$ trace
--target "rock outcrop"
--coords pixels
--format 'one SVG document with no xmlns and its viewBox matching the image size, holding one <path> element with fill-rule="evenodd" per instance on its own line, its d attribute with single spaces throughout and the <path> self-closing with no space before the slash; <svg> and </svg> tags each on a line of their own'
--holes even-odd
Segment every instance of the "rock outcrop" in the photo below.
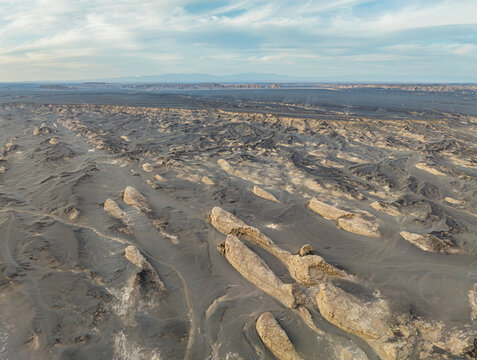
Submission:
<svg viewBox="0 0 477 360">
<path fill-rule="evenodd" d="M 151 283 L 151 285 L 162 290 L 166 289 L 164 285 L 156 271 L 141 253 L 135 246 L 131 245 L 127 247 L 126 246 L 124 255 L 127 260 L 133 264 L 138 268 L 138 275 L 141 281 L 147 281 Z"/>
<path fill-rule="evenodd" d="M 299 360 L 303 359 L 299 356 L 287 335 L 270 312 L 266 312 L 259 317 L 256 323 L 256 330 L 265 345 L 275 356 L 278 360 Z"/>
<path fill-rule="evenodd" d="M 452 242 L 453 241 L 441 239 L 436 236 L 432 234 L 426 234 L 422 235 L 405 231 L 401 231 L 400 234 L 403 238 L 412 244 L 424 251 L 429 252 L 454 253 L 460 252 L 459 251 Z"/>
<path fill-rule="evenodd" d="M 387 303 L 383 299 L 372 303 L 366 303 L 329 282 L 325 284 L 320 284 L 320 290 L 316 296 L 316 302 L 321 313 L 326 320 L 345 331 L 357 336 L 366 341 L 383 360 L 403 360 L 408 359 L 412 351 L 415 338 L 416 332 L 413 326 L 409 325 L 409 319 L 405 317 L 400 318 L 392 314 Z"/>
<path fill-rule="evenodd" d="M 152 213 L 152 210 L 145 197 L 137 190 L 131 186 L 127 186 L 122 194 L 122 198 L 125 203 L 133 207 L 139 211 L 143 212 L 148 215 Z"/>
<path fill-rule="evenodd" d="M 105 200 L 104 205 L 104 210 L 110 214 L 113 217 L 121 221 L 124 225 L 129 225 L 130 223 L 129 219 L 127 215 L 118 205 L 115 201 L 109 198 Z"/>
<path fill-rule="evenodd" d="M 468 295 L 469 304 L 471 309 L 471 315 L 470 317 L 472 322 L 476 320 L 477 320 L 477 284 L 476 284 L 471 288 L 473 289 L 469 290 Z"/>
<path fill-rule="evenodd" d="M 148 172 L 150 172 L 154 171 L 154 167 L 149 163 L 145 163 L 141 166 L 143 170 L 143 171 Z"/>
<path fill-rule="evenodd" d="M 326 280 L 329 277 L 347 277 L 346 273 L 327 263 L 322 257 L 309 253 L 303 256 L 299 255 L 294 255 L 280 248 L 269 238 L 260 232 L 260 230 L 247 224 L 232 214 L 218 207 L 214 207 L 209 218 L 212 225 L 219 231 L 226 235 L 233 234 L 245 239 L 256 245 L 261 247 L 268 251 L 275 256 L 286 265 L 291 276 L 299 283 L 305 285 L 313 285 Z"/>
<path fill-rule="evenodd" d="M 40 135 L 46 135 L 54 133 L 56 133 L 56 130 L 50 127 L 49 128 L 45 122 L 43 122 L 40 127 L 35 128 L 33 131 L 33 135 L 37 136 Z"/>
<path fill-rule="evenodd" d="M 435 168 L 430 166 L 425 163 L 419 163 L 415 164 L 415 166 L 416 168 L 430 173 L 434 175 L 441 176 L 445 176 L 446 174 Z"/>
<path fill-rule="evenodd" d="M 267 191 L 257 186 L 254 186 L 252 190 L 253 193 L 257 196 L 265 199 L 268 200 L 276 202 L 279 202 L 279 200 L 273 195 Z"/>
<path fill-rule="evenodd" d="M 228 235 L 225 242 L 225 246 L 223 249 L 224 254 L 229 263 L 245 278 L 256 286 L 277 299 L 289 308 L 296 308 L 301 301 L 302 294 L 296 284 L 286 284 L 281 281 L 262 259 L 243 243 L 234 235 Z"/>
<path fill-rule="evenodd" d="M 379 227 L 374 217 L 370 214 L 357 214 L 346 211 L 320 201 L 315 198 L 312 198 L 308 205 L 310 209 L 327 219 L 336 221 L 339 228 L 342 228 L 343 230 L 361 235 L 372 237 L 380 237 Z"/>
</svg>

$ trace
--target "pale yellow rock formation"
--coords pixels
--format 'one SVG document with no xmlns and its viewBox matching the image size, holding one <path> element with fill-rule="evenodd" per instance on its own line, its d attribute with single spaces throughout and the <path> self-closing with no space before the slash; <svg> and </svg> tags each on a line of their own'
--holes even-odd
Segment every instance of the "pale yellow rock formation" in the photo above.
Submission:
<svg viewBox="0 0 477 360">
<path fill-rule="evenodd" d="M 457 205 L 461 205 L 465 204 L 465 201 L 463 200 L 455 199 L 450 197 L 446 197 L 444 200 L 449 203 L 452 204 Z"/>
<path fill-rule="evenodd" d="M 142 271 L 146 272 L 154 284 L 163 290 L 166 289 L 164 285 L 156 271 L 147 260 L 135 246 L 131 245 L 127 247 L 126 246 L 124 255 L 126 259 L 139 268 L 138 273 L 142 272 Z"/>
<path fill-rule="evenodd" d="M 401 231 L 400 235 L 406 240 L 422 250 L 428 252 L 440 252 L 455 253 L 459 252 L 451 241 L 447 241 L 439 238 L 434 235 L 430 234 L 426 234 L 422 235 L 405 231 Z"/>
<path fill-rule="evenodd" d="M 430 166 L 425 163 L 419 163 L 415 164 L 415 166 L 416 168 L 421 170 L 426 171 L 434 175 L 441 176 L 445 176 L 446 174 L 442 172 L 437 169 Z"/>
<path fill-rule="evenodd" d="M 308 204 L 310 209 L 327 219 L 333 220 L 337 222 L 338 227 L 346 231 L 370 237 L 380 237 L 379 227 L 374 217 L 369 214 L 356 214 L 343 210 L 322 202 L 313 197 Z M 367 218 L 372 220 L 365 219 Z"/>
<path fill-rule="evenodd" d="M 383 299 L 372 303 L 364 303 L 361 300 L 328 282 L 329 283 L 319 285 L 320 289 L 316 296 L 316 302 L 321 313 L 326 320 L 345 331 L 361 338 L 366 341 L 383 360 L 404 360 L 409 358 L 413 348 L 413 341 L 416 334 L 415 329 L 407 323 L 406 318 L 401 319 L 394 316 L 390 310 L 388 305 Z"/>
<path fill-rule="evenodd" d="M 275 356 L 278 360 L 299 360 L 303 359 L 299 356 L 287 335 L 270 312 L 266 312 L 259 317 L 256 323 L 256 330 L 265 345 Z"/>
<path fill-rule="evenodd" d="M 399 209 L 399 208 L 394 205 L 393 204 L 381 201 L 378 201 L 371 203 L 370 206 L 377 210 L 388 214 L 394 216 L 398 216 L 402 215 L 402 213 Z"/>
<path fill-rule="evenodd" d="M 309 208 L 320 215 L 326 219 L 335 220 L 335 221 L 344 216 L 348 216 L 352 215 L 352 213 L 339 209 L 331 205 L 324 203 L 320 201 L 313 197 L 308 204 Z"/>
<path fill-rule="evenodd" d="M 147 172 L 151 172 L 155 169 L 154 168 L 150 163 L 145 163 L 141 165 L 143 166 L 142 167 L 143 171 Z"/>
<path fill-rule="evenodd" d="M 213 180 L 206 176 L 203 176 L 201 179 L 202 183 L 204 183 L 204 184 L 212 186 L 216 184 L 215 183 Z"/>
<path fill-rule="evenodd" d="M 109 198 L 105 200 L 104 205 L 104 210 L 110 214 L 113 217 L 120 220 L 125 224 L 128 225 L 129 223 L 129 219 L 127 215 L 118 205 L 115 201 Z"/>
<path fill-rule="evenodd" d="M 133 187 L 131 186 L 127 186 L 124 191 L 122 195 L 123 201 L 127 204 L 133 207 L 138 210 L 143 212 L 149 215 L 152 211 L 148 203 L 146 198 L 138 191 Z"/>
<path fill-rule="evenodd" d="M 276 202 L 279 202 L 277 198 L 276 200 L 276 197 L 267 191 L 257 186 L 254 186 L 252 190 L 253 193 L 257 196 L 265 199 L 268 200 Z"/>
<path fill-rule="evenodd" d="M 367 220 L 360 216 L 354 215 L 347 217 L 340 217 L 337 222 L 338 222 L 338 227 L 346 231 L 369 237 L 380 237 L 379 226 L 373 221 Z"/>
<path fill-rule="evenodd" d="M 329 264 L 321 256 L 309 254 L 304 256 L 297 255 L 293 255 L 277 246 L 271 239 L 262 233 L 257 228 L 250 226 L 232 214 L 218 207 L 214 207 L 209 218 L 211 224 L 219 231 L 226 235 L 233 234 L 245 239 L 256 245 L 261 247 L 268 251 L 275 256 L 286 265 L 291 276 L 299 283 L 305 285 L 313 285 L 325 280 L 329 277 L 347 277 L 346 273 Z"/>
<path fill-rule="evenodd" d="M 471 321 L 475 321 L 477 318 L 477 285 L 476 283 L 470 291 L 469 289 L 468 296 L 469 303 L 471 310 Z"/>
<path fill-rule="evenodd" d="M 281 281 L 268 266 L 263 260 L 244 244 L 234 235 L 228 235 L 225 242 L 224 254 L 226 258 L 229 262 L 243 277 L 268 294 L 274 297 L 284 304 L 287 308 L 296 308 L 301 300 L 302 295 L 296 284 L 286 284 Z"/>
<path fill-rule="evenodd" d="M 155 180 L 161 182 L 166 182 L 166 179 L 160 175 L 158 174 L 157 173 L 154 177 Z"/>
</svg>

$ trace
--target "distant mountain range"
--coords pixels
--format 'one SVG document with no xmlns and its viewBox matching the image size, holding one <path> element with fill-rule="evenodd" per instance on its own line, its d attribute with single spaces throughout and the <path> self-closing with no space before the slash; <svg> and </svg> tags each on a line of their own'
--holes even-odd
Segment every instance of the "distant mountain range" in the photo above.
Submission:
<svg viewBox="0 0 477 360">
<path fill-rule="evenodd" d="M 94 80 L 97 81 L 101 81 L 119 83 L 262 83 L 285 82 L 295 82 L 306 81 L 306 79 L 285 75 L 269 73 L 244 73 L 228 75 L 215 75 L 196 73 L 189 74 L 171 74 L 155 75 L 131 77 L 122 77 Z"/>
</svg>

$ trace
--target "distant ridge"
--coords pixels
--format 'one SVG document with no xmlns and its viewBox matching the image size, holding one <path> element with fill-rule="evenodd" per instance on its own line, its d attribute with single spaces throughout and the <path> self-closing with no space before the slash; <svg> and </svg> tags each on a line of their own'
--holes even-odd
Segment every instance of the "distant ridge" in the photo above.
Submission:
<svg viewBox="0 0 477 360">
<path fill-rule="evenodd" d="M 105 79 L 100 79 L 96 81 L 103 81 L 119 83 L 227 83 L 262 83 L 285 82 L 293 82 L 304 81 L 304 79 L 302 78 L 285 75 L 269 73 L 243 73 L 228 75 L 215 75 L 196 73 L 192 73 L 190 74 L 172 74 L 154 75 L 131 77 L 120 77 Z"/>
</svg>

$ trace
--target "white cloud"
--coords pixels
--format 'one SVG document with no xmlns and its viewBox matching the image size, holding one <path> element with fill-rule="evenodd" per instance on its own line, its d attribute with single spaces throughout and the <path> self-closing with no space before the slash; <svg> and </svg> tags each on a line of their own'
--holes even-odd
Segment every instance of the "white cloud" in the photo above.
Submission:
<svg viewBox="0 0 477 360">
<path fill-rule="evenodd" d="M 477 25 L 477 0 L 422 0 L 394 2 L 383 0 L 378 7 L 366 0 L 313 0 L 292 2 L 285 0 L 230 0 L 214 8 L 207 6 L 200 10 L 201 1 L 197 0 L 11 0 L 0 0 L 0 60 L 3 70 L 0 74 L 8 74 L 8 67 L 17 69 L 19 64 L 36 68 L 39 63 L 43 64 L 36 78 L 47 78 L 58 70 L 47 71 L 48 58 L 55 67 L 63 66 L 70 72 L 78 65 L 78 75 L 85 69 L 89 71 L 117 71 L 119 75 L 140 75 L 139 71 L 144 73 L 165 72 L 193 72 L 198 71 L 225 72 L 242 67 L 244 72 L 259 70 L 261 65 L 275 66 L 274 70 L 292 74 L 295 69 L 306 69 L 300 65 L 316 63 L 317 69 L 325 62 L 339 61 L 348 62 L 384 63 L 394 60 L 409 60 L 422 58 L 422 53 L 461 57 L 475 57 L 477 44 L 468 39 L 477 38 L 475 27 L 464 41 L 459 38 L 437 39 L 418 31 L 426 28 L 432 33 L 435 27 Z M 415 31 L 415 42 L 408 45 L 409 39 L 401 39 L 399 34 L 404 30 Z M 108 63 L 114 58 L 116 68 Z"/>
</svg>

